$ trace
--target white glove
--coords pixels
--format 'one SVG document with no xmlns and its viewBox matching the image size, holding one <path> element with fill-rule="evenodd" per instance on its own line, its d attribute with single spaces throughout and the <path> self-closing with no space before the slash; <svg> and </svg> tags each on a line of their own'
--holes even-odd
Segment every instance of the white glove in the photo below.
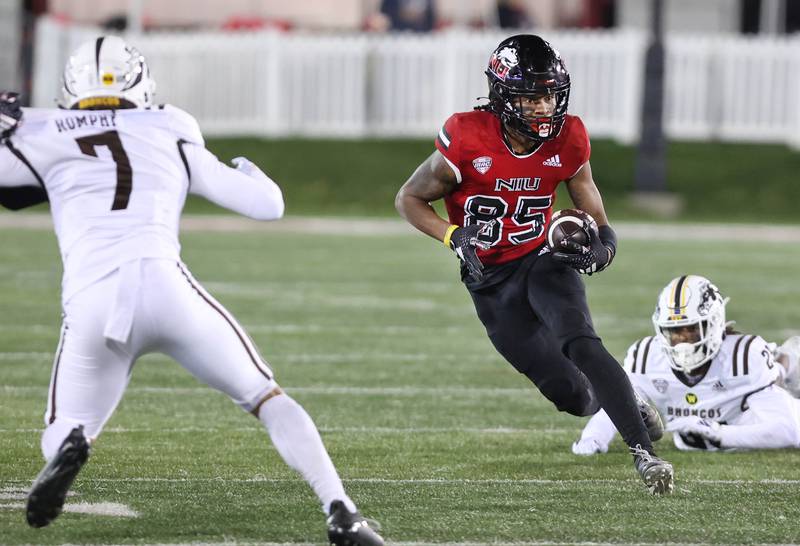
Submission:
<svg viewBox="0 0 800 546">
<path fill-rule="evenodd" d="M 572 453 L 576 455 L 587 456 L 602 453 L 606 453 L 608 450 L 608 446 L 603 444 L 592 438 L 588 438 L 584 439 L 580 439 L 572 444 Z"/>
<path fill-rule="evenodd" d="M 685 422 L 677 431 L 684 437 L 685 442 L 687 437 L 698 437 L 715 448 L 720 448 L 721 440 L 720 428 L 721 426 L 718 422 L 707 419 L 695 418 Z"/>
<path fill-rule="evenodd" d="M 781 363 L 786 368 L 784 376 L 784 386 L 795 398 L 800 398 L 800 336 L 794 336 L 787 339 L 775 352 L 776 359 L 781 358 L 785 363 Z"/>
<path fill-rule="evenodd" d="M 237 157 L 230 160 L 235 169 L 252 178 L 259 179 L 268 179 L 269 177 L 256 165 L 248 159 L 244 157 Z"/>
</svg>

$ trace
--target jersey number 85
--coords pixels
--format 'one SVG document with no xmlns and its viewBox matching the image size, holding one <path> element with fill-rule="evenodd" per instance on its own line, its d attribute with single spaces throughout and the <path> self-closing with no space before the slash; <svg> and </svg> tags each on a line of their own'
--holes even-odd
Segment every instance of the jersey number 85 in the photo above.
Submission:
<svg viewBox="0 0 800 546">
<path fill-rule="evenodd" d="M 519 245 L 540 237 L 544 231 L 545 213 L 540 211 L 549 209 L 552 204 L 552 196 L 537 197 L 519 196 L 517 200 L 516 208 L 511 218 L 514 223 L 524 229 L 507 233 L 508 240 L 515 245 Z M 468 198 L 464 206 L 465 211 L 464 226 L 486 223 L 496 220 L 501 220 L 507 215 L 509 208 L 507 201 L 498 196 L 475 195 Z M 494 222 L 492 229 L 488 232 L 478 236 L 480 240 L 490 245 L 496 245 L 503 237 L 503 221 Z"/>
</svg>

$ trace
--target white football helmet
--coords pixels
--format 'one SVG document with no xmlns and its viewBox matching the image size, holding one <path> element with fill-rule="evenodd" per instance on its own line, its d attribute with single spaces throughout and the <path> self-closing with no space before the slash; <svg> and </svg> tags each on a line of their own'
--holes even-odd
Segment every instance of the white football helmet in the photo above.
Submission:
<svg viewBox="0 0 800 546">
<path fill-rule="evenodd" d="M 695 275 L 688 275 L 674 278 L 661 292 L 652 318 L 656 335 L 667 355 L 673 368 L 684 373 L 689 373 L 713 359 L 720 350 L 726 328 L 726 320 L 725 307 L 729 298 L 723 298 L 717 287 L 704 277 Z M 688 327 L 696 327 L 695 340 L 682 342 L 677 334 L 673 339 L 675 332 Z"/>
<path fill-rule="evenodd" d="M 126 44 L 121 38 L 114 36 L 102 36 L 83 44 L 74 51 L 67 62 L 64 70 L 62 84 L 62 96 L 58 103 L 61 107 L 68 109 L 136 108 L 150 108 L 156 87 L 144 58 L 137 49 Z"/>
</svg>

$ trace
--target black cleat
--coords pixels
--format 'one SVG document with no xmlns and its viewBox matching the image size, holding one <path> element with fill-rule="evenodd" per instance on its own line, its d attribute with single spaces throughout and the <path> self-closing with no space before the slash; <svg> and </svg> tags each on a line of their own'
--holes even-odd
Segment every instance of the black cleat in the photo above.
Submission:
<svg viewBox="0 0 800 546">
<path fill-rule="evenodd" d="M 45 466 L 35 480 L 28 495 L 27 510 L 27 520 L 30 526 L 37 528 L 47 526 L 60 514 L 68 491 L 77 474 L 89 456 L 89 445 L 83 433 L 83 425 L 73 429 L 61 445 L 56 455 Z"/>
<path fill-rule="evenodd" d="M 634 390 L 634 393 L 638 407 L 647 430 L 651 442 L 655 442 L 661 439 L 664 433 L 664 424 L 658 411 Z"/>
<path fill-rule="evenodd" d="M 330 504 L 330 515 L 327 520 L 329 541 L 332 546 L 384 546 L 384 539 L 372 529 L 366 519 L 357 512 L 349 512 L 343 501 L 335 500 Z"/>
<path fill-rule="evenodd" d="M 634 465 L 651 494 L 656 495 L 667 495 L 673 493 L 674 472 L 671 464 L 644 449 L 639 445 L 629 449 L 634 457 Z"/>
</svg>

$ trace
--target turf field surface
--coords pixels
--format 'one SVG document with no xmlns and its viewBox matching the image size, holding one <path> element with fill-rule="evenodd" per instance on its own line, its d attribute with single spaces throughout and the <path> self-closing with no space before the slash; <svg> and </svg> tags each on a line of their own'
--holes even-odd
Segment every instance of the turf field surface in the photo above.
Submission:
<svg viewBox="0 0 800 546">
<path fill-rule="evenodd" d="M 659 452 L 676 466 L 676 494 L 669 498 L 650 498 L 637 476 L 620 440 L 614 442 L 608 455 L 581 459 L 568 451 L 584 421 L 557 412 L 494 352 L 457 277 L 455 258 L 438 243 L 407 232 L 349 235 L 343 229 L 332 234 L 280 232 L 186 232 L 183 257 L 195 275 L 248 329 L 284 386 L 313 416 L 349 491 L 365 514 L 381 521 L 388 541 L 393 544 L 800 543 L 797 451 L 783 450 L 711 455 L 680 453 L 662 440 Z M 58 335 L 60 265 L 53 235 L 44 229 L 5 229 L 1 230 L 5 257 L 0 266 L 0 438 L 0 544 L 324 544 L 324 520 L 311 490 L 279 458 L 258 422 L 162 356 L 149 356 L 138 362 L 128 391 L 77 481 L 67 506 L 106 514 L 67 512 L 48 528 L 33 531 L 25 525 L 21 498 L 41 465 L 38 445 L 52 358 Z M 795 243 L 730 240 L 671 239 L 661 240 L 621 239 L 620 253 L 610 271 L 586 279 L 596 326 L 612 353 L 621 358 L 630 342 L 650 332 L 649 318 L 659 289 L 678 273 L 697 272 L 709 276 L 731 300 L 728 313 L 740 329 L 776 341 L 800 332 L 798 272 L 800 256 Z"/>
</svg>

